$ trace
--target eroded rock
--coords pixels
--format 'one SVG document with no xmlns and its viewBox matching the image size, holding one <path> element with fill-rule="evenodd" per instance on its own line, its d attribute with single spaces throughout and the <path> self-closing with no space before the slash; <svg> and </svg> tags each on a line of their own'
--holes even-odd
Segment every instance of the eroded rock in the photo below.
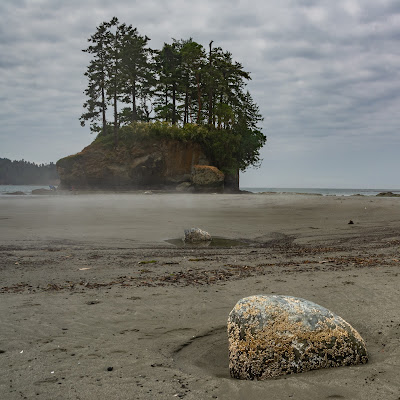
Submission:
<svg viewBox="0 0 400 400">
<path fill-rule="evenodd" d="M 396 194 L 392 192 L 388 191 L 389 192 L 382 192 L 377 194 L 376 196 L 379 197 L 400 197 L 400 194 Z"/>
<path fill-rule="evenodd" d="M 212 238 L 210 234 L 209 233 L 198 228 L 189 228 L 191 229 L 186 229 L 185 228 L 183 241 L 188 243 L 203 242 L 208 242 L 212 240 Z"/>
<path fill-rule="evenodd" d="M 141 189 L 148 190 L 173 189 L 183 182 L 190 182 L 192 169 L 196 165 L 207 164 L 209 163 L 200 144 L 192 142 L 187 143 L 169 139 L 161 140 L 148 138 L 150 139 L 138 141 L 131 144 L 121 142 L 117 148 L 110 147 L 101 142 L 94 142 L 77 154 L 63 158 L 57 162 L 57 170 L 61 181 L 60 189 L 68 190 L 72 187 L 87 190 L 120 190 Z"/>
<path fill-rule="evenodd" d="M 287 374 L 296 373 L 323 368 L 362 364 L 368 362 L 368 356 L 365 344 L 358 332 L 343 319 L 325 308 L 306 300 L 288 296 L 268 295 L 256 295 L 239 300 L 229 315 L 228 322 L 229 354 L 229 366 L 231 376 L 239 379 L 262 380 Z"/>
<path fill-rule="evenodd" d="M 192 170 L 191 180 L 195 188 L 198 190 L 215 188 L 216 189 L 222 189 L 224 184 L 224 180 L 225 176 L 224 173 L 217 168 L 213 166 L 207 165 L 195 165 Z"/>
</svg>

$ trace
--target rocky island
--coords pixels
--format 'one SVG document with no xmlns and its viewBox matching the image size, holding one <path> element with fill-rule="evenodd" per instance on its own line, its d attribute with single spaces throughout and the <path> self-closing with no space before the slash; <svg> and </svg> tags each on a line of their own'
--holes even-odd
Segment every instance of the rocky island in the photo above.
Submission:
<svg viewBox="0 0 400 400">
<path fill-rule="evenodd" d="M 139 189 L 205 192 L 239 191 L 239 171 L 260 164 L 260 150 L 267 140 L 259 125 L 263 119 L 255 102 L 246 87 L 246 82 L 251 79 L 240 63 L 234 60 L 231 53 L 213 45 L 212 39 L 207 50 L 192 39 L 173 40 L 171 44 L 165 43 L 161 50 L 148 48 L 149 37 L 138 33 L 136 28 L 121 22 L 114 17 L 98 26 L 95 33 L 88 38 L 89 46 L 82 50 L 91 56 L 85 75 L 89 82 L 84 92 L 86 99 L 80 121 L 82 126 L 89 125 L 91 132 L 97 134 L 94 142 L 77 154 L 66 157 L 57 162 L 61 189 L 110 190 L 135 190 Z"/>
<path fill-rule="evenodd" d="M 105 140 L 101 137 L 78 153 L 59 160 L 56 165 L 60 180 L 60 189 L 68 190 L 72 188 L 83 190 L 174 190 L 187 192 L 228 191 L 237 191 L 239 186 L 237 177 L 238 173 L 225 174 L 211 161 L 206 149 L 199 143 L 193 140 L 185 140 L 168 137 L 157 137 L 150 135 L 145 135 L 138 129 L 145 127 L 156 128 L 157 124 L 138 123 L 127 129 L 116 147 L 112 144 L 112 140 Z M 165 126 L 168 132 L 169 127 Z"/>
</svg>

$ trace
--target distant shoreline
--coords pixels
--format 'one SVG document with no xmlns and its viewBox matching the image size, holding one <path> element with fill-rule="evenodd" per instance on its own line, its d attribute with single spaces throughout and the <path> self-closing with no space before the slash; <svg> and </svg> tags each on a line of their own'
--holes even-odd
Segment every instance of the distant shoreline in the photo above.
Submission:
<svg viewBox="0 0 400 400">
<path fill-rule="evenodd" d="M 248 191 L 252 193 L 285 194 L 317 195 L 328 196 L 354 196 L 358 195 L 363 196 L 375 196 L 380 193 L 384 193 L 391 192 L 395 194 L 400 194 L 400 189 L 386 188 L 377 188 L 373 189 L 361 188 L 278 188 L 256 187 L 242 187 L 241 190 Z"/>
<path fill-rule="evenodd" d="M 292 196 L 296 195 L 303 196 L 334 196 L 338 197 L 361 196 L 374 197 L 380 195 L 390 196 L 390 192 L 395 197 L 400 196 L 400 189 L 352 189 L 330 188 L 266 188 L 260 187 L 256 188 L 250 187 L 241 187 L 239 192 L 225 192 L 222 194 L 244 194 L 267 195 L 287 195 Z M 89 189 L 59 190 L 55 193 L 62 195 L 79 194 L 130 194 L 186 194 L 183 192 L 179 192 L 169 189 L 121 189 L 116 190 L 96 189 Z M 33 190 L 40 189 L 44 189 L 42 195 L 46 195 L 46 190 L 49 190 L 50 185 L 42 184 L 43 185 L 0 185 L 0 196 L 7 193 L 22 192 L 27 195 L 31 195 Z M 54 191 L 50 193 L 54 196 Z"/>
</svg>

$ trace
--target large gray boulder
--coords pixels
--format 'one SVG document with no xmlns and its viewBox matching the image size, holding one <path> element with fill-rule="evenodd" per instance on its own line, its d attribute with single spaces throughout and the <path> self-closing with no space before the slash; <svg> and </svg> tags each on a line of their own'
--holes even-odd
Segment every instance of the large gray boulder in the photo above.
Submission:
<svg viewBox="0 0 400 400">
<path fill-rule="evenodd" d="M 229 354 L 229 366 L 231 376 L 239 379 L 262 380 L 282 375 L 307 371 L 316 369 L 366 363 L 368 359 L 365 343 L 357 331 L 343 319 L 325 308 L 306 300 L 289 296 L 269 295 L 256 295 L 239 300 L 229 315 L 228 322 Z"/>
</svg>

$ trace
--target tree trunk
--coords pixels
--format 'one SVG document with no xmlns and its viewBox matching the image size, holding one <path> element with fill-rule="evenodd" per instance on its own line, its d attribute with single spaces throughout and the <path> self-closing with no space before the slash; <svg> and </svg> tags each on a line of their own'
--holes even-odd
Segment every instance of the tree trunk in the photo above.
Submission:
<svg viewBox="0 0 400 400">
<path fill-rule="evenodd" d="M 222 129 L 222 125 L 223 115 L 221 114 L 222 110 L 221 108 L 220 113 L 220 115 L 218 117 L 218 129 Z M 220 96 L 219 103 L 221 106 L 222 108 L 223 99 L 223 95 L 221 92 Z"/>
<path fill-rule="evenodd" d="M 102 135 L 105 136 L 106 134 L 106 126 L 107 125 L 106 118 L 106 108 L 105 87 L 105 68 L 102 56 L 101 57 L 101 98 L 102 118 Z"/>
<path fill-rule="evenodd" d="M 168 122 L 168 87 L 166 84 L 165 93 L 165 121 Z"/>
<path fill-rule="evenodd" d="M 213 97 L 212 88 L 210 88 L 208 96 L 209 105 L 208 114 L 208 124 L 211 125 L 212 125 L 213 119 L 213 112 L 212 114 L 213 108 L 213 100 L 212 102 Z"/>
<path fill-rule="evenodd" d="M 106 103 L 105 98 L 104 83 L 104 79 L 103 79 L 101 92 L 102 100 L 102 135 L 105 136 L 106 134 L 106 124 L 107 126 L 106 117 Z"/>
<path fill-rule="evenodd" d="M 208 100 L 208 124 L 212 126 L 213 118 L 213 88 L 212 84 L 209 85 Z M 210 41 L 209 46 L 210 51 L 209 52 L 209 76 L 211 82 L 212 68 L 212 45 L 213 41 Z"/>
<path fill-rule="evenodd" d="M 212 123 L 215 128 L 216 125 L 216 116 L 214 111 L 213 114 Z M 215 94 L 213 94 L 213 106 L 215 103 Z"/>
<path fill-rule="evenodd" d="M 118 118 L 117 99 L 117 95 L 118 87 L 117 83 L 118 83 L 117 79 L 118 65 L 116 61 L 115 68 L 115 72 L 114 70 L 115 75 L 114 80 L 113 103 L 114 115 L 114 144 L 116 148 L 118 145 Z"/>
<path fill-rule="evenodd" d="M 103 49 L 103 42 L 101 39 L 101 45 L 100 43 L 101 49 L 100 55 L 101 67 L 101 97 L 102 119 L 102 135 L 105 136 L 106 134 L 106 128 L 107 124 L 106 117 L 106 107 L 105 86 L 105 76 L 106 70 L 105 72 L 104 56 L 102 51 Z"/>
<path fill-rule="evenodd" d="M 200 78 L 199 73 L 196 73 L 197 90 L 198 104 L 197 120 L 197 124 L 200 124 L 201 120 L 201 109 L 202 105 L 201 100 L 201 95 L 200 82 Z"/>
<path fill-rule="evenodd" d="M 175 125 L 176 123 L 176 84 L 174 81 L 172 91 L 172 124 Z"/>
<path fill-rule="evenodd" d="M 136 98 L 136 86 L 135 81 L 132 86 L 132 122 L 138 121 L 137 120 L 137 115 Z"/>
<path fill-rule="evenodd" d="M 117 107 L 118 89 L 118 82 L 119 78 L 118 73 L 119 73 L 118 54 L 118 48 L 119 36 L 118 27 L 117 29 L 114 44 L 115 51 L 114 55 L 115 59 L 114 72 L 114 89 L 113 96 L 114 102 L 113 106 L 114 110 L 114 144 L 116 148 L 118 145 L 118 111 Z"/>
<path fill-rule="evenodd" d="M 118 119 L 117 100 L 117 95 L 116 90 L 115 88 L 114 97 L 114 102 L 113 107 L 114 105 L 114 144 L 116 148 L 118 145 Z"/>
<path fill-rule="evenodd" d="M 184 125 L 188 123 L 189 118 L 188 117 L 189 106 L 188 95 L 188 89 L 186 86 L 185 93 L 185 98 L 184 115 L 184 121 L 183 123 Z"/>
<path fill-rule="evenodd" d="M 238 169 L 234 171 L 225 175 L 224 186 L 227 191 L 233 192 L 237 192 L 240 190 L 239 185 L 239 169 Z"/>
</svg>

